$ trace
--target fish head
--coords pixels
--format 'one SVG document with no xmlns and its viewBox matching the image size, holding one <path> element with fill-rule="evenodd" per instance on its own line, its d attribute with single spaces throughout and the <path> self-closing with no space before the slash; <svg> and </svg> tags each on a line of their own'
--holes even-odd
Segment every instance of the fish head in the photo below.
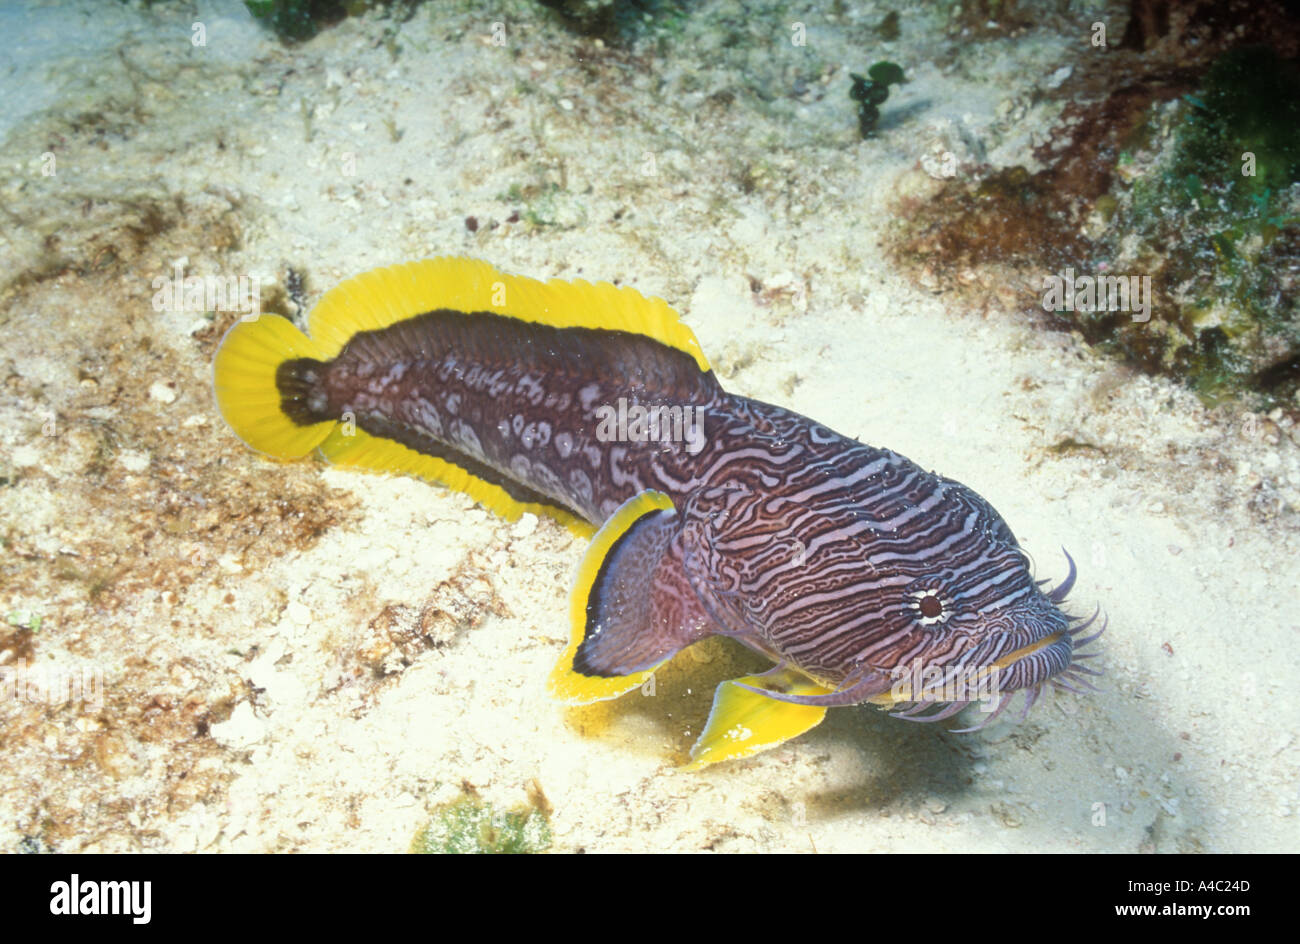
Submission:
<svg viewBox="0 0 1300 944">
<path fill-rule="evenodd" d="M 843 497 L 776 507 L 765 522 L 755 513 L 712 517 L 713 532 L 696 543 L 711 550 L 709 601 L 738 638 L 801 670 L 832 693 L 805 699 L 808 704 L 848 704 L 866 701 L 898 709 L 898 715 L 915 720 L 939 720 L 977 700 L 999 713 L 1017 692 L 1025 690 L 1028 707 L 1048 683 L 1073 690 L 1090 687 L 1082 675 L 1097 674 L 1080 661 L 1079 647 L 1099 636 L 1078 637 L 1088 625 L 1061 609 L 1076 577 L 1072 559 L 1066 580 L 1049 592 L 1032 575 L 1030 559 L 996 510 L 971 488 L 907 465 L 882 484 L 896 486 L 896 495 L 881 498 L 882 483 L 866 483 L 857 502 Z M 732 502 L 744 510 L 742 496 L 735 492 Z"/>
<path fill-rule="evenodd" d="M 870 664 L 896 680 L 890 694 L 893 702 L 952 702 L 1000 695 L 1026 689 L 1035 690 L 1070 668 L 1075 650 L 1070 618 L 1058 605 L 1064 594 L 1055 599 L 1033 579 L 1028 557 L 1013 539 L 988 532 L 971 536 L 963 549 L 956 549 L 943 560 L 922 568 L 895 563 L 885 563 L 882 584 L 888 609 L 855 656 L 855 664 Z"/>
</svg>

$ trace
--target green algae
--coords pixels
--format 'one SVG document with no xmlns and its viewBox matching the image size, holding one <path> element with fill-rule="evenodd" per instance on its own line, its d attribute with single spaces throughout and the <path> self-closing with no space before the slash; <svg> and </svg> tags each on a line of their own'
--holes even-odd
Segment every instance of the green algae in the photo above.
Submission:
<svg viewBox="0 0 1300 944">
<path fill-rule="evenodd" d="M 343 19 L 348 13 L 347 5 L 337 0 L 245 0 L 245 6 L 254 18 L 264 23 L 284 42 L 294 42 L 306 40 L 315 35 L 322 26 Z"/>
<path fill-rule="evenodd" d="M 14 627 L 36 634 L 40 632 L 44 617 L 29 611 L 14 610 L 6 615 L 5 622 Z"/>
<path fill-rule="evenodd" d="M 902 84 L 906 82 L 902 68 L 893 62 L 881 61 L 870 66 L 867 77 L 850 72 L 852 83 L 848 96 L 858 103 L 859 131 L 863 139 L 873 136 L 880 115 L 879 108 L 888 98 L 890 85 Z"/>
<path fill-rule="evenodd" d="M 244 0 L 245 6 L 253 17 L 271 29 L 283 44 L 291 44 L 311 39 L 322 29 L 340 22 L 351 16 L 358 16 L 373 10 L 382 10 L 388 19 L 399 24 L 409 19 L 422 0 Z M 394 28 L 385 34 L 385 44 L 394 56 L 398 53 Z"/>
<path fill-rule="evenodd" d="M 1229 194 L 1235 210 L 1244 211 L 1257 207 L 1261 199 L 1300 180 L 1300 75 L 1295 64 L 1284 61 L 1269 47 L 1252 46 L 1235 49 L 1220 56 L 1209 69 L 1199 94 L 1183 96 L 1188 105 L 1171 174 L 1190 179 L 1202 178 Z M 1241 174 L 1241 154 L 1253 153 L 1258 170 L 1252 175 Z"/>
<path fill-rule="evenodd" d="M 1181 378 L 1211 402 L 1240 394 L 1289 395 L 1300 372 L 1300 313 L 1293 274 L 1299 261 L 1300 209 L 1296 184 L 1300 182 L 1300 70 L 1267 47 L 1242 47 L 1223 54 L 1210 67 L 1197 90 L 1175 103 L 1168 127 L 1168 144 L 1133 180 L 1105 240 L 1111 256 L 1120 256 L 1125 239 L 1141 263 L 1152 267 L 1163 294 L 1166 327 L 1160 342 L 1141 354 Z M 1137 354 L 1136 330 L 1124 327 L 1105 339 L 1110 348 Z"/>
<path fill-rule="evenodd" d="M 1029 289 L 1019 296 L 1025 310 L 1042 310 L 1043 299 L 1033 294 L 1047 276 L 1071 269 L 1093 277 L 1151 277 L 1150 320 L 1135 319 L 1129 310 L 1052 310 L 1046 318 L 1051 327 L 1075 329 L 1097 349 L 1140 368 L 1180 379 L 1209 403 L 1245 398 L 1263 409 L 1292 398 L 1300 385 L 1300 71 L 1269 48 L 1254 46 L 1224 52 L 1198 75 L 1124 84 L 1094 103 L 1068 105 L 1056 133 L 1035 155 L 1047 165 L 1033 174 L 1021 167 L 985 168 L 974 180 L 950 180 L 922 204 L 902 205 L 898 258 L 932 277 L 950 279 L 959 273 L 984 291 L 1013 277 Z"/>
<path fill-rule="evenodd" d="M 417 836 L 411 851 L 422 854 L 524 854 L 545 852 L 553 842 L 545 803 L 534 801 L 532 805 L 502 812 L 498 811 L 474 794 L 468 793 L 459 799 L 439 809 Z"/>
</svg>

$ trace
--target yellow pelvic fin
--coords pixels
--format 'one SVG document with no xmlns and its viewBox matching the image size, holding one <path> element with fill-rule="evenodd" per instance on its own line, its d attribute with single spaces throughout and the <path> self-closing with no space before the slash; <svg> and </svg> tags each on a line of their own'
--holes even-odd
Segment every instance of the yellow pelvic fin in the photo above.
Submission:
<svg viewBox="0 0 1300 944">
<path fill-rule="evenodd" d="M 221 413 L 236 434 L 250 447 L 275 458 L 290 459 L 303 457 L 324 440 L 335 424 L 333 420 L 300 427 L 281 410 L 281 394 L 276 384 L 276 371 L 285 360 L 301 358 L 321 358 L 321 349 L 287 319 L 274 315 L 260 315 L 253 319 L 238 321 L 227 333 L 214 360 L 214 392 Z"/>
<path fill-rule="evenodd" d="M 447 461 L 421 453 L 395 441 L 373 436 L 346 423 L 339 423 L 319 446 L 322 456 L 332 464 L 385 472 L 411 475 L 464 493 L 490 510 L 509 521 L 517 520 L 525 512 L 550 516 L 560 521 L 573 533 L 582 537 L 590 536 L 595 529 L 590 523 L 556 506 L 518 501 L 499 485 L 486 481 Z"/>
<path fill-rule="evenodd" d="M 375 269 L 353 277 L 327 292 L 313 309 L 309 321 L 309 331 L 327 359 L 335 357 L 355 333 L 384 327 L 439 308 L 468 313 L 487 312 L 556 327 L 577 327 L 619 330 L 640 334 L 692 355 L 702 372 L 710 367 L 692 331 L 661 298 L 644 296 L 633 289 L 604 282 L 553 279 L 547 282 L 503 273 L 484 261 L 455 257 L 440 257 Z"/>
<path fill-rule="evenodd" d="M 570 599 L 571 637 L 569 645 L 552 672 L 548 682 L 551 693 L 566 704 L 579 705 L 615 698 L 642 685 L 659 666 L 625 676 L 603 677 L 582 675 L 573 669 L 574 657 L 585 638 L 588 626 L 588 602 L 605 558 L 615 543 L 645 515 L 675 508 L 670 498 L 661 492 L 646 490 L 623 504 L 614 515 L 605 522 L 593 538 L 576 575 Z"/>
<path fill-rule="evenodd" d="M 807 731 L 822 721 L 827 711 L 825 706 L 800 705 L 777 700 L 740 687 L 744 685 L 797 695 L 825 695 L 832 691 L 789 667 L 761 675 L 749 676 L 721 683 L 716 690 L 712 709 L 704 730 L 691 750 L 691 760 L 683 769 L 696 770 L 721 761 L 748 756 L 774 747 Z"/>
</svg>

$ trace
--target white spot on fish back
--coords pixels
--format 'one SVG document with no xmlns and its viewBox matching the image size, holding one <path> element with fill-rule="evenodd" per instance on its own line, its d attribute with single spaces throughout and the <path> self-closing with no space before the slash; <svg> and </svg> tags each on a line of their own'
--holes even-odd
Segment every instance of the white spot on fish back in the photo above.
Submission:
<svg viewBox="0 0 1300 944">
<path fill-rule="evenodd" d="M 534 376 L 526 375 L 519 378 L 516 385 L 517 391 L 533 405 L 540 404 L 544 395 L 544 390 L 540 382 Z"/>
<path fill-rule="evenodd" d="M 563 494 L 564 491 L 561 480 L 550 468 L 540 463 L 534 463 L 532 467 L 532 479 L 529 484 L 534 488 L 544 494 Z"/>
<path fill-rule="evenodd" d="M 421 399 L 415 404 L 414 411 L 415 425 L 422 427 L 424 431 L 435 437 L 440 437 L 443 432 L 443 425 L 441 417 L 431 404 Z"/>
<path fill-rule="evenodd" d="M 609 463 L 611 475 L 616 484 L 623 484 L 628 480 L 621 467 L 621 463 L 626 456 L 628 451 L 626 447 L 620 446 L 616 446 L 610 449 L 610 461 Z"/>
<path fill-rule="evenodd" d="M 479 455 L 483 455 L 481 444 L 477 434 L 470 423 L 463 421 L 457 421 L 454 426 L 453 433 L 467 451 L 471 451 Z"/>
<path fill-rule="evenodd" d="M 573 443 L 572 436 L 566 432 L 560 432 L 555 437 L 555 447 L 561 459 L 567 459 L 573 450 Z"/>
<path fill-rule="evenodd" d="M 576 468 L 569 471 L 568 478 L 572 492 L 580 498 L 585 503 L 590 503 L 593 493 L 592 483 L 587 474 L 580 468 Z"/>
<path fill-rule="evenodd" d="M 600 395 L 601 389 L 599 384 L 594 383 L 584 386 L 578 393 L 580 404 L 585 411 L 591 411 Z"/>
</svg>

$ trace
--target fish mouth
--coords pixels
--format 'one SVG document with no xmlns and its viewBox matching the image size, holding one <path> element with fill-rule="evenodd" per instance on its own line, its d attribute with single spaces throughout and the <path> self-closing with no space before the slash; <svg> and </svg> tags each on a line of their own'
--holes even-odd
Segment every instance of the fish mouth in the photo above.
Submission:
<svg viewBox="0 0 1300 944">
<path fill-rule="evenodd" d="M 1019 691 L 1025 691 L 1025 703 L 1016 721 L 1023 721 L 1047 685 L 1078 694 L 1100 691 L 1085 676 L 1102 676 L 1101 671 L 1085 663 L 1097 657 L 1098 653 L 1080 651 L 1101 637 L 1107 628 L 1109 618 L 1103 618 L 1103 625 L 1090 635 L 1082 635 L 1100 615 L 1100 607 L 1087 619 L 1065 615 L 1054 609 L 1063 604 L 1075 583 L 1077 571 L 1074 561 L 1063 548 L 1068 564 L 1068 574 L 1060 584 L 1043 594 L 1064 626 L 1000 656 L 986 668 L 993 688 L 982 690 L 978 699 L 954 700 L 922 700 L 902 703 L 902 710 L 891 712 L 891 716 L 917 722 L 936 722 L 952 717 L 977 700 L 985 705 L 986 717 L 971 727 L 956 729 L 953 733 L 967 733 L 983 729 L 1001 715 Z M 1047 581 L 1038 581 L 1040 587 Z"/>
<path fill-rule="evenodd" d="M 1066 629 L 1061 629 L 1025 646 L 1011 652 L 992 663 L 992 668 L 1005 669 L 1020 661 L 1069 637 Z"/>
<path fill-rule="evenodd" d="M 977 724 L 953 733 L 974 732 L 992 723 L 1008 707 L 1017 692 L 1025 691 L 1026 699 L 1017 721 L 1023 721 L 1046 685 L 1078 694 L 1100 691 L 1084 676 L 1100 676 L 1104 673 L 1084 663 L 1099 656 L 1097 652 L 1080 652 L 1104 634 L 1109 619 L 1092 635 L 1082 636 L 1100 614 L 1100 606 L 1089 619 L 1064 614 L 1058 607 L 1063 604 L 1076 576 L 1075 564 L 1068 554 L 1070 573 L 1056 588 L 1042 595 L 1047 605 L 1025 615 L 1034 623 L 1057 627 L 983 665 L 925 666 L 919 658 L 910 667 L 883 668 L 862 663 L 838 685 L 818 680 L 827 690 L 824 694 L 807 695 L 778 692 L 736 684 L 781 702 L 823 707 L 871 703 L 891 710 L 891 717 L 928 724 L 953 717 L 978 700 L 988 715 Z M 1027 635 L 1025 631 L 1003 634 L 1001 640 Z M 938 679 L 931 675 L 937 669 Z"/>
<path fill-rule="evenodd" d="M 914 722 L 930 723 L 951 718 L 978 700 L 985 706 L 986 716 L 976 724 L 966 728 L 955 729 L 953 733 L 968 733 L 982 729 L 999 717 L 1020 691 L 1025 691 L 1025 700 L 1017 721 L 1023 721 L 1047 685 L 1078 694 L 1100 691 L 1085 676 L 1101 676 L 1102 672 L 1088 665 L 1085 660 L 1095 659 L 1099 653 L 1079 651 L 1101 637 L 1108 625 L 1108 618 L 1103 618 L 1103 625 L 1090 635 L 1082 635 L 1095 621 L 1100 614 L 1099 608 L 1090 618 L 1066 617 L 1066 626 L 1001 656 L 986 668 L 992 683 L 978 698 L 947 701 L 923 700 L 906 703 L 902 710 L 891 712 L 891 716 Z"/>
</svg>

